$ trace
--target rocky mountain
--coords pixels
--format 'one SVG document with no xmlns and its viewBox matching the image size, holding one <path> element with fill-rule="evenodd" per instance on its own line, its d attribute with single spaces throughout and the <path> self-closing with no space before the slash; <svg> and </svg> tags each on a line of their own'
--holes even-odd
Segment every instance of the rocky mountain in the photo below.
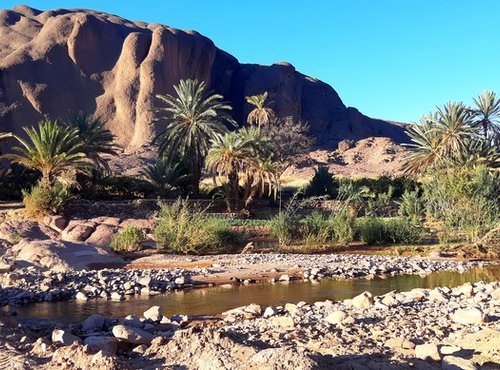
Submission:
<svg viewBox="0 0 500 370">
<path fill-rule="evenodd" d="M 206 81 L 210 88 L 222 94 L 234 106 L 234 117 L 242 123 L 250 108 L 244 101 L 246 96 L 268 91 L 276 111 L 282 116 L 293 115 L 310 123 L 312 133 L 323 147 L 330 147 L 345 138 L 356 140 L 372 136 L 390 137 L 398 143 L 407 139 L 402 126 L 395 123 L 368 118 L 354 108 L 346 107 L 334 89 L 326 83 L 299 73 L 291 64 L 282 62 L 268 66 L 239 63 L 235 57 L 217 48 L 211 40 L 194 31 L 185 31 L 158 24 L 130 21 L 117 16 L 96 11 L 79 9 L 60 9 L 41 11 L 25 6 L 18 6 L 10 10 L 0 10 L 0 131 L 20 132 L 23 126 L 35 124 L 44 117 L 55 118 L 65 117 L 69 111 L 82 111 L 96 114 L 112 130 L 120 144 L 133 149 L 149 142 L 158 128 L 150 124 L 157 100 L 155 94 L 173 93 L 173 86 L 181 79 L 194 78 Z"/>
</svg>

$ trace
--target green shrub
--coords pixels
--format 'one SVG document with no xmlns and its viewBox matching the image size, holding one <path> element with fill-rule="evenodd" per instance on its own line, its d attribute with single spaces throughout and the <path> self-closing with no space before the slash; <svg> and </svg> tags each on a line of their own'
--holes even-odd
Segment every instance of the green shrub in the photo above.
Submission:
<svg viewBox="0 0 500 370">
<path fill-rule="evenodd" d="M 239 245 L 241 240 L 236 232 L 232 231 L 229 225 L 225 220 L 212 218 L 208 217 L 205 210 L 197 208 L 190 208 L 187 202 L 182 200 L 178 200 L 173 204 L 161 204 L 157 225 L 154 231 L 155 237 L 160 246 L 167 247 L 176 252 L 191 253 L 212 252 L 218 249 L 235 247 Z"/>
<path fill-rule="evenodd" d="M 25 212 L 28 217 L 42 217 L 48 215 L 62 214 L 65 208 L 70 201 L 76 199 L 76 198 L 67 187 L 59 183 L 57 183 L 51 187 L 44 186 L 39 183 L 32 188 L 30 192 L 24 191 L 23 189 L 23 202 L 25 206 Z"/>
<path fill-rule="evenodd" d="M 305 196 L 331 196 L 336 193 L 337 185 L 334 180 L 333 176 L 329 171 L 327 167 L 319 167 L 315 172 L 313 177 L 305 189 Z"/>
<path fill-rule="evenodd" d="M 419 243 L 422 238 L 422 227 L 408 218 L 396 218 L 386 219 L 370 217 L 357 219 L 356 222 L 356 232 L 359 239 L 364 242 L 370 245 L 381 245 L 394 243 L 411 244 Z"/>
<path fill-rule="evenodd" d="M 394 188 L 390 184 L 386 192 L 376 193 L 370 198 L 368 199 L 365 211 L 366 216 L 371 217 L 382 216 L 386 216 L 390 215 L 393 196 L 394 192 Z"/>
<path fill-rule="evenodd" d="M 355 232 L 355 220 L 354 216 L 350 213 L 348 209 L 345 209 L 340 212 L 331 216 L 330 222 L 331 236 L 333 242 L 348 244 L 354 240 Z"/>
<path fill-rule="evenodd" d="M 323 245 L 327 242 L 330 237 L 330 226 L 324 215 L 318 211 L 314 211 L 314 212 L 310 214 L 303 218 L 300 222 L 300 232 L 298 233 L 301 239 L 303 239 L 306 246 Z"/>
<path fill-rule="evenodd" d="M 276 237 L 281 245 L 289 245 L 299 237 L 300 227 L 300 223 L 297 217 L 286 212 L 281 212 L 270 221 L 270 232 L 271 236 Z"/>
<path fill-rule="evenodd" d="M 489 172 L 486 167 L 479 167 L 475 169 L 456 167 L 435 172 L 423 183 L 424 191 L 424 198 L 428 217 L 442 222 L 444 234 L 441 240 L 456 239 L 464 236 L 470 242 L 476 242 L 488 231 L 500 222 L 500 175 L 496 172 Z"/>
<path fill-rule="evenodd" d="M 129 226 L 122 231 L 117 234 L 114 238 L 110 246 L 113 250 L 118 251 L 138 251 L 141 247 L 141 243 L 145 237 L 143 230 L 137 227 Z"/>
<path fill-rule="evenodd" d="M 155 198 L 158 194 L 157 190 L 154 185 L 147 181 L 142 179 L 129 176 L 107 176 L 105 177 L 96 177 L 86 180 L 81 190 L 82 198 L 100 200 L 117 199 Z"/>
<path fill-rule="evenodd" d="M 363 218 L 356 219 L 355 225 L 357 237 L 360 240 L 370 245 L 382 244 L 383 242 L 384 225 L 380 218 L 368 217 Z"/>
<path fill-rule="evenodd" d="M 11 164 L 10 168 L 0 168 L 0 200 L 22 200 L 23 196 L 23 189 L 28 189 L 34 187 L 40 179 L 40 175 L 36 170 L 29 169 L 17 164 Z"/>
<path fill-rule="evenodd" d="M 399 201 L 395 202 L 399 205 L 398 213 L 400 216 L 407 217 L 415 221 L 423 220 L 422 219 L 424 216 L 425 207 L 423 199 L 419 195 L 418 189 L 414 191 L 405 191 L 401 197 Z"/>
</svg>

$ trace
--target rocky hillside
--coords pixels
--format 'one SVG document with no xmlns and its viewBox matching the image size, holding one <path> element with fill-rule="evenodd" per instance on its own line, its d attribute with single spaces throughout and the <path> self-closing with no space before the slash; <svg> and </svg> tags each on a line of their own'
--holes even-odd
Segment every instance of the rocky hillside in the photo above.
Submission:
<svg viewBox="0 0 500 370">
<path fill-rule="evenodd" d="M 270 66 L 239 63 L 236 58 L 217 48 L 211 40 L 194 31 L 184 31 L 158 24 L 130 21 L 111 14 L 81 9 L 40 11 L 26 6 L 18 6 L 10 10 L 0 10 L 0 131 L 20 132 L 21 126 L 33 124 L 44 117 L 58 118 L 66 116 L 69 111 L 95 112 L 115 134 L 120 143 L 132 149 L 149 142 L 157 129 L 149 123 L 156 103 L 155 94 L 173 93 L 173 87 L 180 79 L 195 78 L 206 81 L 212 89 L 221 93 L 233 104 L 235 118 L 242 121 L 250 109 L 243 97 L 267 90 L 279 115 L 293 115 L 309 122 L 313 133 L 323 147 L 330 147 L 345 138 L 357 140 L 371 136 L 391 137 L 397 142 L 405 141 L 406 137 L 400 125 L 367 117 L 354 108 L 346 107 L 334 89 L 321 81 L 301 74 L 290 63 L 277 63 Z"/>
</svg>

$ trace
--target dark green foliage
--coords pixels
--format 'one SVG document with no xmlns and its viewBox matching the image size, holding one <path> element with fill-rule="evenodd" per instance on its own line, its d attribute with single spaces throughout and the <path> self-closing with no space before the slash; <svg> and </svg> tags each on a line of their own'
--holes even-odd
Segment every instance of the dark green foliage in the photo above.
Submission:
<svg viewBox="0 0 500 370">
<path fill-rule="evenodd" d="M 385 219 L 373 217 L 358 218 L 355 224 L 357 237 L 362 241 L 370 245 L 381 245 L 394 243 L 409 244 L 419 243 L 422 238 L 422 227 L 418 224 L 416 224 L 407 218 L 397 218 Z"/>
<path fill-rule="evenodd" d="M 322 166 L 315 170 L 315 174 L 307 186 L 305 190 L 305 195 L 310 197 L 313 196 L 332 196 L 335 194 L 338 187 L 337 183 L 334 180 L 333 175 L 329 172 L 327 167 Z"/>
<path fill-rule="evenodd" d="M 0 200 L 22 200 L 22 190 L 31 188 L 40 180 L 40 172 L 26 168 L 20 165 L 12 164 L 10 168 L 4 168 L 0 169 Z"/>
<path fill-rule="evenodd" d="M 104 177 L 97 177 L 85 180 L 80 193 L 83 198 L 97 200 L 124 199 L 151 198 L 156 198 L 157 192 L 154 186 L 149 182 L 145 180 L 128 176 L 108 176 Z"/>
<path fill-rule="evenodd" d="M 177 189 L 181 190 L 185 193 L 187 193 L 190 182 L 190 177 L 189 170 L 179 161 L 171 160 L 167 158 L 163 158 L 156 160 L 154 164 L 148 165 L 146 169 L 142 171 L 142 175 L 153 185 L 160 196 L 165 196 Z"/>
<path fill-rule="evenodd" d="M 129 226 L 123 230 L 118 233 L 114 238 L 110 246 L 113 250 L 118 251 L 135 251 L 140 250 L 141 246 L 141 242 L 145 239 L 145 235 L 142 229 L 137 227 Z"/>
<path fill-rule="evenodd" d="M 42 217 L 48 215 L 62 214 L 68 203 L 76 198 L 67 187 L 57 182 L 50 187 L 39 183 L 32 188 L 30 192 L 23 190 L 23 202 L 25 206 L 25 212 L 28 217 Z"/>
</svg>

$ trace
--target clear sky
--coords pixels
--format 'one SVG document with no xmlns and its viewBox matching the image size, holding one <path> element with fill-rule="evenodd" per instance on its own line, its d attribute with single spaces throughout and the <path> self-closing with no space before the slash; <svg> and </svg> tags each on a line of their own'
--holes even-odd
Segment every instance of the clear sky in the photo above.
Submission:
<svg viewBox="0 0 500 370">
<path fill-rule="evenodd" d="M 353 106 L 372 117 L 408 122 L 417 121 L 419 116 L 450 100 L 462 100 L 470 104 L 471 97 L 486 89 L 494 90 L 500 94 L 500 0 L 256 0 L 250 1 L 230 0 L 24 0 L 24 4 L 43 10 L 54 8 L 89 8 L 109 12 L 129 19 L 160 23 L 183 29 L 194 29 L 211 38 L 218 47 L 227 51 L 243 62 L 270 64 L 280 61 L 288 61 L 303 73 L 321 79 L 334 87 L 346 105 Z M 0 8 L 8 8 L 18 5 L 20 1 L 0 0 Z"/>
</svg>

